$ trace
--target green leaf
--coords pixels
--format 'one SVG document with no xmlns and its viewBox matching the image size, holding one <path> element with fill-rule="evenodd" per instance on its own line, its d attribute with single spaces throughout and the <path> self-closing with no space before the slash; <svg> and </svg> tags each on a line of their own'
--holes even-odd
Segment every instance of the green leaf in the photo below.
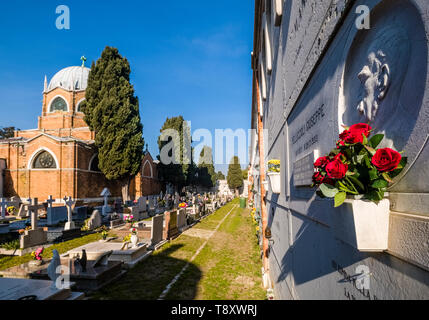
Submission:
<svg viewBox="0 0 429 320">
<path fill-rule="evenodd" d="M 348 178 L 363 191 L 365 190 L 365 187 L 361 181 L 354 176 L 349 176 Z"/>
<path fill-rule="evenodd" d="M 375 201 L 379 201 L 383 199 L 384 191 L 382 196 L 378 191 L 374 190 L 371 190 L 370 192 L 365 195 L 365 196 L 368 200 Z"/>
<path fill-rule="evenodd" d="M 330 198 L 334 197 L 339 191 L 338 189 L 331 185 L 325 183 L 320 185 L 320 189 L 324 196 Z"/>
<path fill-rule="evenodd" d="M 361 154 L 357 156 L 357 163 L 362 164 L 363 164 L 365 155 L 361 155 Z"/>
<path fill-rule="evenodd" d="M 365 147 L 371 155 L 374 155 L 376 152 L 377 151 L 373 148 L 367 145 Z"/>
<path fill-rule="evenodd" d="M 367 167 L 367 168 L 371 169 L 372 167 L 371 163 L 367 154 L 366 156 L 365 154 L 364 159 L 365 163 Z"/>
<path fill-rule="evenodd" d="M 393 182 L 390 177 L 388 173 L 387 172 L 383 172 L 382 175 L 385 180 L 390 183 L 391 183 Z"/>
<path fill-rule="evenodd" d="M 378 179 L 379 175 L 378 177 L 378 173 L 377 169 L 373 168 L 371 171 L 370 169 L 368 173 L 369 173 L 370 180 L 374 180 Z"/>
<path fill-rule="evenodd" d="M 388 182 L 386 180 L 382 179 L 377 179 L 379 180 L 375 180 L 372 184 L 371 187 L 378 189 L 384 188 L 388 187 Z"/>
<path fill-rule="evenodd" d="M 334 199 L 335 207 L 337 207 L 341 206 L 344 202 L 346 198 L 347 194 L 346 192 L 339 192 L 335 195 Z"/>
<path fill-rule="evenodd" d="M 368 140 L 364 133 L 362 133 L 363 139 L 362 143 L 363 145 L 367 145 L 368 144 Z"/>
<path fill-rule="evenodd" d="M 376 148 L 381 142 L 383 140 L 384 136 L 383 134 L 378 134 L 374 135 L 370 140 L 369 143 L 372 148 Z"/>
</svg>

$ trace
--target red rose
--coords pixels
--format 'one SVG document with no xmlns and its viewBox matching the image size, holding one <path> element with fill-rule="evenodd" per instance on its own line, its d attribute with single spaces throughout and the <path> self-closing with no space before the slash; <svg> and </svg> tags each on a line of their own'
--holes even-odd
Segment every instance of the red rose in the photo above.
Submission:
<svg viewBox="0 0 429 320">
<path fill-rule="evenodd" d="M 348 130 L 344 130 L 339 136 L 340 140 L 346 140 L 344 139 L 348 136 L 349 132 Z"/>
<path fill-rule="evenodd" d="M 326 176 L 325 176 L 323 180 L 323 183 L 328 184 L 334 186 L 335 186 L 335 184 L 334 180 L 331 179 Z"/>
<path fill-rule="evenodd" d="M 315 184 L 319 184 L 323 183 L 324 177 L 320 172 L 315 172 L 312 178 L 313 183 Z"/>
<path fill-rule="evenodd" d="M 358 123 L 360 124 L 355 124 L 350 127 L 349 130 L 351 132 L 359 132 L 361 135 L 362 133 L 367 137 L 368 137 L 372 128 L 372 127 L 367 124 L 363 123 Z"/>
<path fill-rule="evenodd" d="M 329 157 L 325 156 L 323 157 L 319 157 L 314 163 L 314 167 L 317 168 L 322 168 L 326 166 L 329 162 L 330 161 Z"/>
<path fill-rule="evenodd" d="M 348 165 L 343 163 L 338 157 L 330 162 L 326 167 L 327 176 L 332 179 L 343 179 L 348 169 Z"/>
<path fill-rule="evenodd" d="M 381 172 L 391 171 L 395 170 L 398 166 L 402 158 L 401 154 L 398 152 L 392 149 L 388 148 L 383 148 L 385 149 L 378 149 L 375 154 L 372 158 L 371 163 Z"/>
<path fill-rule="evenodd" d="M 363 141 L 363 137 L 362 132 L 356 130 L 354 131 L 349 131 L 347 136 L 345 137 L 344 141 L 349 144 L 362 143 Z"/>
<path fill-rule="evenodd" d="M 345 130 L 339 135 L 340 139 L 346 143 L 350 144 L 361 143 L 363 142 L 363 138 L 362 134 L 363 134 L 367 137 L 368 137 L 372 128 L 372 127 L 367 124 L 363 123 L 358 123 L 360 124 L 355 124 L 351 126 L 348 130 Z M 344 145 L 344 142 L 339 144 Z"/>
</svg>

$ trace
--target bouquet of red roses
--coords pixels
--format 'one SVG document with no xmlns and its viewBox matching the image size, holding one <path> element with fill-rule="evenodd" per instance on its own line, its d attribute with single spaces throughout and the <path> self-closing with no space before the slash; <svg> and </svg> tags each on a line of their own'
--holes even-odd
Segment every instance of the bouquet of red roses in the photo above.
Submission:
<svg viewBox="0 0 429 320">
<path fill-rule="evenodd" d="M 401 172 L 407 163 L 407 157 L 402 157 L 400 153 L 390 148 L 381 148 L 377 149 L 377 147 L 384 138 L 384 134 L 376 134 L 369 139 L 372 129 L 368 124 L 360 123 L 347 128 L 340 134 L 336 149 L 332 150 L 329 155 L 318 158 L 314 164 L 315 172 L 313 176 L 313 186 L 320 188 L 317 192 L 319 196 L 323 197 L 334 198 L 335 202 L 335 207 L 342 205 L 348 195 L 363 195 L 365 199 L 377 202 L 383 199 L 386 191 L 393 178 Z"/>
</svg>

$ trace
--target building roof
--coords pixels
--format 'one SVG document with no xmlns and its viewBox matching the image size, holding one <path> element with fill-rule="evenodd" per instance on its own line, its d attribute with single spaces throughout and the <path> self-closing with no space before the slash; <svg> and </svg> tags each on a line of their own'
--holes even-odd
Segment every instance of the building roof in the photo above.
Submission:
<svg viewBox="0 0 429 320">
<path fill-rule="evenodd" d="M 88 78 L 90 70 L 89 68 L 82 66 L 71 66 L 73 67 L 68 67 L 61 70 L 57 73 L 54 76 L 51 80 L 47 89 L 47 92 L 59 87 L 67 90 L 74 91 L 86 90 L 87 86 Z"/>
</svg>

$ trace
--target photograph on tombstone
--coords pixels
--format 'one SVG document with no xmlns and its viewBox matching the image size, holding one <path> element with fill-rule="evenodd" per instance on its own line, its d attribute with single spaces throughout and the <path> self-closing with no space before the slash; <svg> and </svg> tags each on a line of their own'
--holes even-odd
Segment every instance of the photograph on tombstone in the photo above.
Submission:
<svg viewBox="0 0 429 320">
<path fill-rule="evenodd" d="M 25 0 L 3 2 L 0 89 L 0 300 L 93 300 L 108 308 L 92 308 L 97 312 L 113 309 L 113 301 L 143 300 L 139 308 L 116 309 L 138 314 L 137 310 L 154 310 L 159 318 L 233 318 L 237 316 L 266 319 L 289 313 L 289 305 L 269 302 L 273 300 L 429 300 L 429 0 L 331 0 L 103 1 L 72 0 L 65 4 Z"/>
</svg>

